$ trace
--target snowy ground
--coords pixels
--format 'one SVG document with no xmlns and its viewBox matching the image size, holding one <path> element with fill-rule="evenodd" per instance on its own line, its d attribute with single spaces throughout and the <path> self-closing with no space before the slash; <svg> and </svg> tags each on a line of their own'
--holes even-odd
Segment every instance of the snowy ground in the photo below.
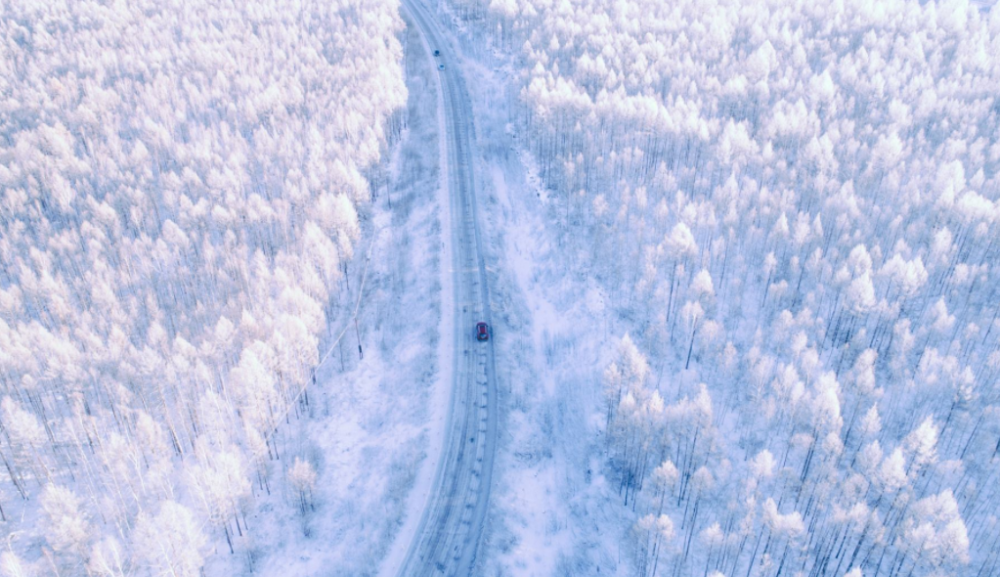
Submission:
<svg viewBox="0 0 1000 577">
<path fill-rule="evenodd" d="M 435 463 L 432 444 L 444 421 L 449 378 L 439 372 L 438 362 L 449 353 L 439 351 L 443 299 L 450 298 L 440 282 L 440 262 L 444 259 L 438 198 L 437 119 L 432 116 L 438 96 L 419 37 L 407 38 L 406 72 L 410 92 L 408 130 L 392 156 L 390 186 L 379 191 L 368 234 L 374 243 L 358 321 L 364 357 L 359 360 L 357 336 L 348 316 L 331 321 L 332 341 L 346 325 L 349 330 L 318 373 L 318 385 L 310 390 L 311 416 L 289 425 L 298 437 L 298 453 L 281 456 L 290 462 L 295 456 L 310 457 L 319 465 L 314 511 L 301 518 L 292 495 L 272 496 L 262 508 L 267 522 L 249 518 L 256 541 L 248 548 L 259 561 L 254 572 L 265 575 L 373 575 L 387 554 L 394 536 L 415 516 L 404 512 L 421 509 L 420 494 L 426 494 Z M 367 246 L 358 247 L 348 300 L 355 300 Z M 205 572 L 212 575 L 232 574 L 234 559 L 222 554 Z"/>
</svg>

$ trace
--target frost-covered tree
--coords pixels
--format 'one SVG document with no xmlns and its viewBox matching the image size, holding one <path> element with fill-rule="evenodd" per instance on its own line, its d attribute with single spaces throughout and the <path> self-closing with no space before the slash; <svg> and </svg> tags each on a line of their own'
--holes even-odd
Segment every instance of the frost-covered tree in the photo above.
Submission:
<svg viewBox="0 0 1000 577">
<path fill-rule="evenodd" d="M 159 510 L 154 517 L 142 512 L 138 517 L 133 535 L 133 549 L 138 564 L 148 569 L 153 575 L 174 575 L 178 577 L 195 577 L 200 575 L 204 561 L 204 552 L 205 538 L 192 512 L 187 508 L 173 501 L 165 501 L 160 504 Z"/>
<path fill-rule="evenodd" d="M 289 481 L 296 492 L 300 513 L 304 515 L 308 509 L 314 509 L 313 500 L 313 491 L 316 483 L 317 473 L 310 462 L 296 457 L 293 465 L 288 473 Z"/>
<path fill-rule="evenodd" d="M 88 541 L 90 537 L 90 524 L 85 516 L 85 512 L 81 511 L 79 499 L 72 491 L 66 488 L 50 484 L 46 486 L 40 497 L 41 507 L 44 517 L 44 534 L 49 544 L 55 552 L 75 556 L 85 556 L 88 552 Z"/>
<path fill-rule="evenodd" d="M 116 538 L 109 536 L 94 544 L 88 564 L 89 571 L 102 577 L 125 577 L 130 571 L 130 560 L 126 552 Z"/>
</svg>

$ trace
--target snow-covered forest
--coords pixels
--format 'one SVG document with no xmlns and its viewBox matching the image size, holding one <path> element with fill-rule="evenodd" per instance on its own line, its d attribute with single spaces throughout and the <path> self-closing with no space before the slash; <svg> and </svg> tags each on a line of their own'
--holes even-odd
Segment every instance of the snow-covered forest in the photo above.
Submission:
<svg viewBox="0 0 1000 577">
<path fill-rule="evenodd" d="M 271 492 L 294 494 L 290 506 L 306 508 L 316 474 L 309 460 L 289 454 L 282 426 L 309 402 L 307 390 L 332 318 L 351 305 L 339 296 L 352 268 L 374 186 L 385 179 L 384 153 L 401 131 L 407 94 L 403 79 L 398 5 L 388 0 L 222 3 L 205 1 L 37 2 L 14 0 L 0 6 L 0 353 L 0 518 L 6 538 L 0 558 L 0 575 L 198 575 L 212 551 L 228 554 L 239 536 L 255 530 L 246 519 Z"/>
<path fill-rule="evenodd" d="M 452 0 L 449 11 L 493 47 L 478 56 L 513 75 L 511 133 L 522 135 L 553 200 L 562 256 L 577 270 L 592 270 L 609 296 L 616 334 L 608 359 L 581 388 L 602 388 L 605 402 L 595 426 L 603 442 L 604 465 L 622 507 L 632 512 L 631 548 L 637 575 L 815 576 L 997 575 L 1000 571 L 1000 525 L 997 487 L 1000 465 L 1000 9 L 980 10 L 963 1 L 622 1 Z"/>
<path fill-rule="evenodd" d="M 454 313 L 442 287 L 451 242 L 436 195 L 449 158 L 433 74 L 466 74 L 471 110 L 497 105 L 470 123 L 480 140 L 470 155 L 485 216 L 484 253 L 495 294 L 502 440 L 492 506 L 482 552 L 517 557 L 521 529 L 543 536 L 586 535 L 566 548 L 618 549 L 618 560 L 598 551 L 605 572 L 652 577 L 893 577 L 1000 574 L 1000 8 L 932 0 L 454 0 L 428 3 L 465 38 L 472 60 L 457 52 L 446 70 L 418 46 L 407 61 L 418 97 L 407 99 L 399 3 L 393 0 L 218 2 L 195 0 L 115 2 L 8 0 L 0 9 L 0 575 L 193 576 L 258 568 L 253 533 L 281 534 L 298 514 L 305 535 L 323 471 L 294 422 L 310 413 L 317 366 L 345 327 L 363 336 L 352 319 L 365 246 L 383 249 L 372 292 L 383 299 L 371 314 L 382 341 L 357 378 L 374 391 L 385 377 L 411 392 L 389 409 L 392 387 L 338 404 L 327 418 L 366 421 L 339 429 L 354 467 L 342 498 L 374 495 L 356 507 L 332 508 L 336 555 L 312 558 L 285 539 L 271 569 L 345 561 L 323 573 L 375 572 L 402 521 L 414 523 L 433 477 L 416 481 L 416 468 L 437 463 L 429 431 L 446 420 L 451 341 L 430 326 Z M 587 463 L 568 506 L 558 491 L 519 494 L 518 481 L 576 483 L 555 465 L 535 476 L 554 444 L 566 445 L 563 463 Z M 554 384 L 552 357 L 602 342 L 605 352 L 568 359 L 586 378 Z M 535 320 L 518 290 L 548 282 L 561 299 Z M 579 296 L 595 323 L 545 326 Z M 602 568 L 583 552 L 559 567 L 560 574 L 596 574 Z M 509 183 L 543 183 L 536 200 L 528 185 L 496 186 L 522 165 L 537 172 Z M 514 213 L 516 207 L 545 206 L 544 226 Z M 379 189 L 397 191 L 396 209 L 372 207 Z M 536 405 L 556 400 L 565 418 L 553 419 Z M 408 330 L 418 336 L 398 349 L 385 340 Z M 505 255 L 548 234 L 555 242 Z M 548 430 L 583 434 L 537 441 Z M 378 217 L 389 232 L 375 241 Z"/>
</svg>

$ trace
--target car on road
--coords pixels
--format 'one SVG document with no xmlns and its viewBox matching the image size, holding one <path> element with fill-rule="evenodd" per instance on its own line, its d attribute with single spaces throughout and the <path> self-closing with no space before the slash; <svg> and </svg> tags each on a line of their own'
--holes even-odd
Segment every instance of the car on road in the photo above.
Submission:
<svg viewBox="0 0 1000 577">
<path fill-rule="evenodd" d="M 434 50 L 433 53 L 434 56 L 436 57 L 440 56 L 440 50 Z"/>
<path fill-rule="evenodd" d="M 489 340 L 490 334 L 489 326 L 484 322 L 478 322 L 475 327 L 476 331 L 476 336 L 477 340 L 481 341 L 485 341 Z"/>
<path fill-rule="evenodd" d="M 439 64 L 438 68 L 439 70 L 443 70 L 445 69 L 445 65 L 442 63 L 443 64 Z"/>
</svg>

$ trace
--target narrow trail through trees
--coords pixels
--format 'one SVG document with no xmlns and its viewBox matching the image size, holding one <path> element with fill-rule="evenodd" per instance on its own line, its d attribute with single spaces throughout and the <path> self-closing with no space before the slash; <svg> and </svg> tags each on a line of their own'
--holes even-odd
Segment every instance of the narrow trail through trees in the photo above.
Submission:
<svg viewBox="0 0 1000 577">
<path fill-rule="evenodd" d="M 471 107 L 463 79 L 447 43 L 424 6 L 411 0 L 405 0 L 403 5 L 421 32 L 430 53 L 441 51 L 436 61 L 445 67 L 438 70 L 444 110 L 443 129 L 447 152 L 442 161 L 442 176 L 448 192 L 451 218 L 452 276 L 455 312 L 454 340 L 455 346 L 451 410 L 442 457 L 436 475 L 434 492 L 428 497 L 419 526 L 398 574 L 402 577 L 431 575 L 466 576 L 473 574 L 488 507 L 497 437 L 496 373 L 493 341 L 477 342 L 473 336 L 473 326 L 479 321 L 492 322 L 485 258 L 478 222 L 473 146 L 474 140 Z"/>
</svg>

